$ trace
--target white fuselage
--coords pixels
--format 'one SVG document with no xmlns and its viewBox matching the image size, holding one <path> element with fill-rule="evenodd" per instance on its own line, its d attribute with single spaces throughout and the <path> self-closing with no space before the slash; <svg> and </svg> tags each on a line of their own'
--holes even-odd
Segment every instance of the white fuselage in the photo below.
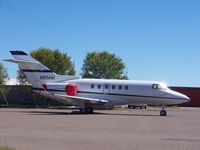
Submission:
<svg viewBox="0 0 200 150">
<path fill-rule="evenodd" d="M 170 90 L 164 83 L 153 81 L 144 81 L 122 80 L 117 80 L 97 79 L 75 79 L 77 80 L 72 80 L 60 83 L 47 83 L 47 87 L 46 91 L 48 91 L 48 93 L 55 94 L 59 94 L 66 95 L 66 93 L 65 89 L 67 84 L 72 83 L 76 84 L 78 88 L 76 96 L 78 97 L 91 98 L 95 98 L 110 101 L 108 102 L 112 105 L 116 105 L 135 104 L 140 104 L 163 105 L 170 105 L 183 103 L 189 100 L 190 99 L 186 96 L 180 93 Z"/>
</svg>

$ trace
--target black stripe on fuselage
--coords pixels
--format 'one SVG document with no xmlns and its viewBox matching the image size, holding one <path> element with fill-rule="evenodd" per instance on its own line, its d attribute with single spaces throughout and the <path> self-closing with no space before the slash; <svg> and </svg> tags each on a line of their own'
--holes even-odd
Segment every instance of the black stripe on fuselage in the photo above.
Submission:
<svg viewBox="0 0 200 150">
<path fill-rule="evenodd" d="M 108 95 L 116 96 L 120 96 L 135 97 L 139 97 L 148 98 L 152 98 L 167 99 L 182 100 L 186 100 L 184 99 L 179 98 L 165 97 L 152 96 L 138 95 L 123 94 L 115 93 L 107 93 L 93 92 L 79 91 L 76 92 L 78 93 L 93 94 Z M 53 89 L 47 89 L 47 91 L 58 92 L 65 92 L 65 90 Z M 44 89 L 42 88 L 32 88 L 33 90 L 37 90 L 42 91 L 40 90 L 44 91 Z"/>
<path fill-rule="evenodd" d="M 36 70 L 26 69 L 21 70 L 24 72 L 38 72 L 49 73 L 53 73 L 53 71 L 49 70 Z"/>
<path fill-rule="evenodd" d="M 165 97 L 152 96 L 140 95 L 136 95 L 126 94 L 112 93 L 104 93 L 92 92 L 78 91 L 78 93 L 94 94 L 96 94 L 108 95 L 117 96 L 121 96 L 134 97 L 138 97 L 153 98 L 167 99 L 171 99 L 184 100 L 179 98 Z"/>
<path fill-rule="evenodd" d="M 59 92 L 65 92 L 65 90 L 53 89 L 49 89 L 45 90 L 42 88 L 32 88 L 32 90 L 42 91 L 46 91 Z"/>
<path fill-rule="evenodd" d="M 26 52 L 20 51 L 11 51 L 9 52 L 13 55 L 29 55 L 25 53 Z"/>
</svg>

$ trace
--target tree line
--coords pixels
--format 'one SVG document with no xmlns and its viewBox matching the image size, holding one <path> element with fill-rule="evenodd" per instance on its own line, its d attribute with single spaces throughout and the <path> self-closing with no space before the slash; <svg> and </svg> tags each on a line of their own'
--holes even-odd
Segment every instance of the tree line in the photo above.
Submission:
<svg viewBox="0 0 200 150">
<path fill-rule="evenodd" d="M 125 64 L 120 57 L 107 51 L 94 51 L 92 52 L 87 52 L 86 57 L 85 56 L 83 65 L 81 69 L 81 74 L 82 78 L 86 78 L 105 79 L 128 79 L 127 75 L 125 71 L 126 67 Z M 51 70 L 60 75 L 75 75 L 76 73 L 75 69 L 75 65 L 71 59 L 71 58 L 66 52 L 62 52 L 58 49 L 54 49 L 46 48 L 42 47 L 32 51 L 30 54 L 31 56 L 46 66 Z M 5 80 L 8 76 L 6 69 L 4 68 L 2 64 L 0 64 L 0 86 L 4 84 Z M 17 78 L 22 85 L 27 83 L 27 79 L 19 67 Z"/>
</svg>

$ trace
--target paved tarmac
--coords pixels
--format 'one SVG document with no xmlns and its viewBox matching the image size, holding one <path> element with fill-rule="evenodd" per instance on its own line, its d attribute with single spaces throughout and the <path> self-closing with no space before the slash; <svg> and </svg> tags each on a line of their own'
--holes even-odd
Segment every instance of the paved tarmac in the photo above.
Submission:
<svg viewBox="0 0 200 150">
<path fill-rule="evenodd" d="M 0 108 L 0 146 L 7 146 L 15 148 L 17 150 L 200 150 L 200 108 L 168 108 L 168 117 L 159 117 L 159 108 L 148 108 L 148 110 L 121 110 L 99 111 L 94 111 L 97 113 L 90 115 L 81 115 L 76 113 L 71 113 L 71 110 L 34 109 L 14 109 Z"/>
</svg>

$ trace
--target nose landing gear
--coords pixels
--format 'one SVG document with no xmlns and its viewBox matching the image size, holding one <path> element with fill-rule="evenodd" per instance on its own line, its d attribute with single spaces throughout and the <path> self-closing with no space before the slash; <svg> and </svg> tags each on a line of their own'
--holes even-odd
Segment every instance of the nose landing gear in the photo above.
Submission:
<svg viewBox="0 0 200 150">
<path fill-rule="evenodd" d="M 162 106 L 162 110 L 160 112 L 160 116 L 167 116 L 167 113 L 165 109 L 164 110 L 164 106 Z"/>
</svg>

